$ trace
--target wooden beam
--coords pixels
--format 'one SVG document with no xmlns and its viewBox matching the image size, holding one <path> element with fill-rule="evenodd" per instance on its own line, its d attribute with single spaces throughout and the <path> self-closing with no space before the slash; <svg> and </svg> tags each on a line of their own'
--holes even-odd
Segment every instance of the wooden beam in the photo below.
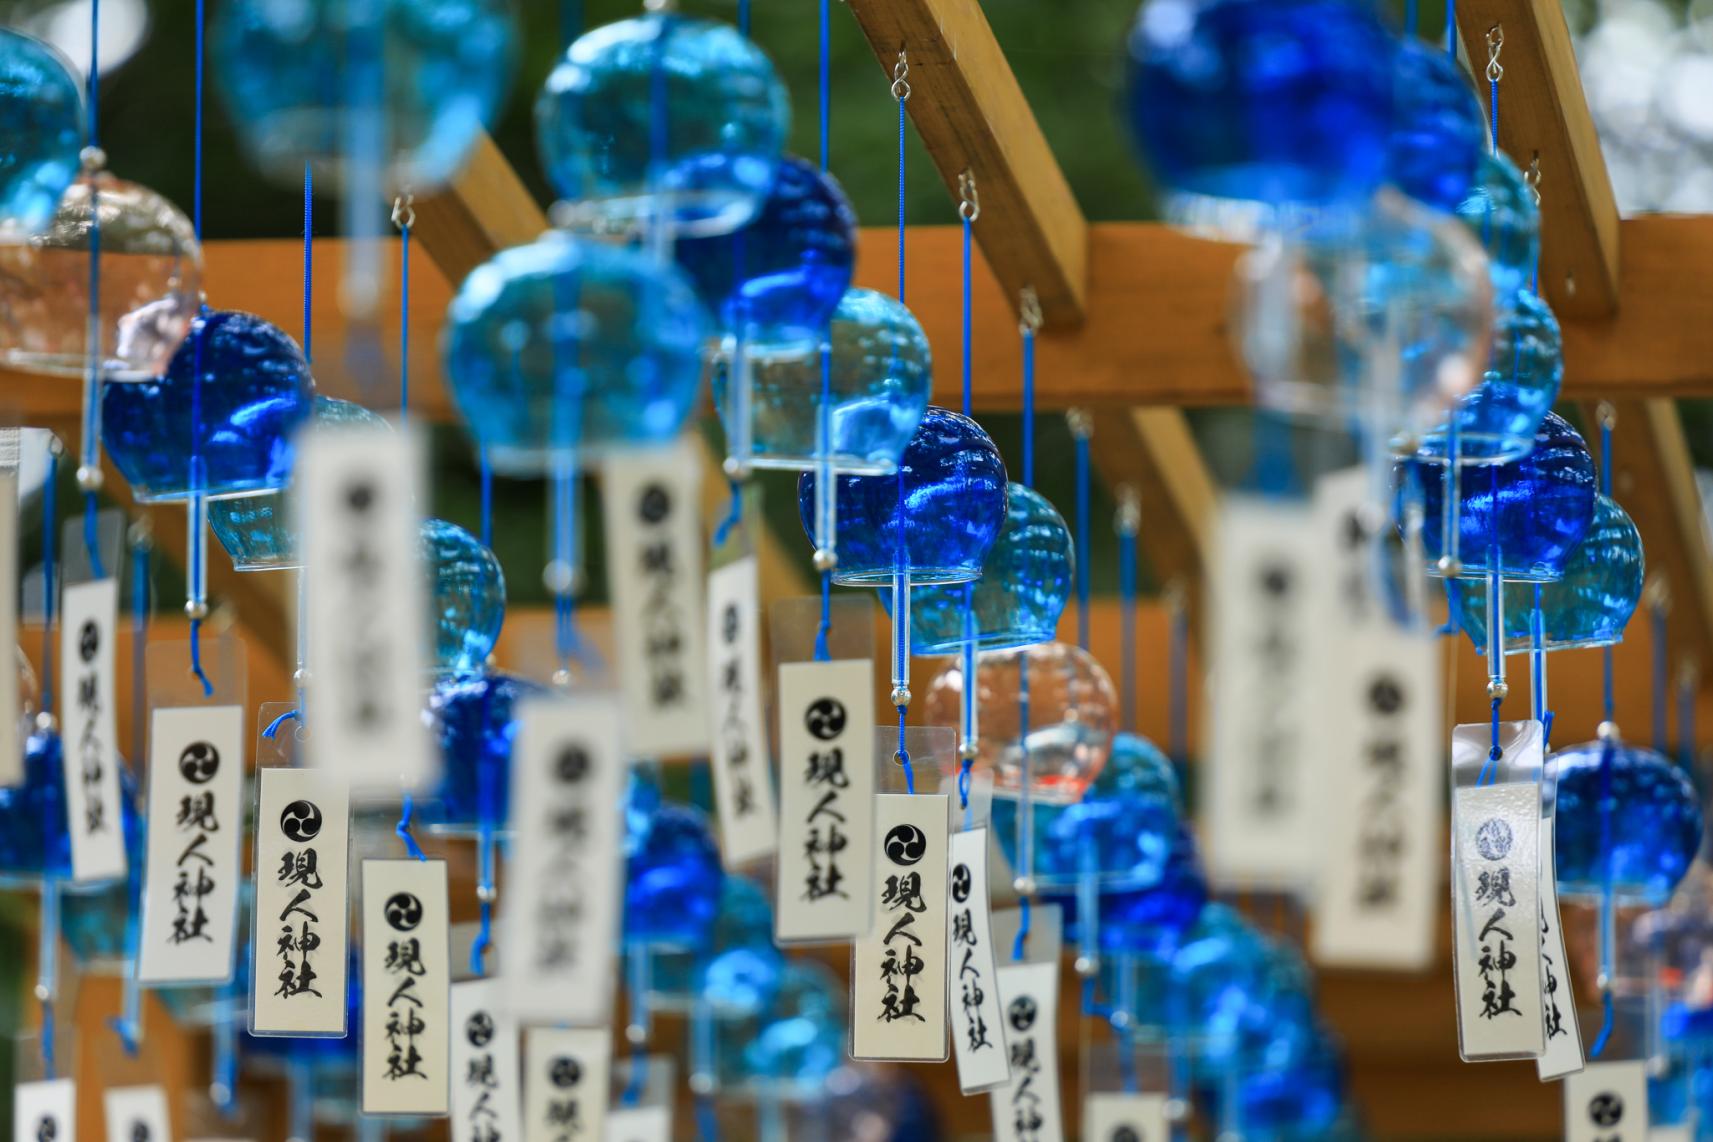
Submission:
<svg viewBox="0 0 1713 1142">
<path fill-rule="evenodd" d="M 1457 5 L 1458 27 L 1474 71 L 1484 74 L 1489 58 L 1489 34 L 1503 34 L 1499 61 L 1504 73 L 1498 85 L 1500 146 L 1524 171 L 1538 158 L 1541 176 L 1543 251 L 1541 270 L 1543 290 L 1558 317 L 1585 320 L 1608 317 L 1620 307 L 1619 212 L 1583 89 L 1561 0 L 1465 0 Z M 1489 98 L 1489 84 L 1476 82 L 1484 100 Z"/>
<path fill-rule="evenodd" d="M 1072 328 L 1083 319 L 1090 284 L 1087 280 L 1088 226 L 977 0 L 850 0 L 849 6 L 886 74 L 891 75 L 902 51 L 907 57 L 910 96 L 905 105 L 953 200 L 961 200 L 960 175 L 973 174 L 981 211 L 972 227 L 1014 310 L 1024 287 L 1034 288 L 1048 329 Z"/>
</svg>

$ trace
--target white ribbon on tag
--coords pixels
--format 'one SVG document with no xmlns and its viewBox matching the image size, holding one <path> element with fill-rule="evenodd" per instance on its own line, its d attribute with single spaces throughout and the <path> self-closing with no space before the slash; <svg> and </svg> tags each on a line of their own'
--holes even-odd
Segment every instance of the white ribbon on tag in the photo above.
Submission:
<svg viewBox="0 0 1713 1142">
<path fill-rule="evenodd" d="M 251 1032 L 255 1035 L 340 1036 L 357 1031 L 347 1028 L 349 795 L 345 781 L 333 771 L 286 768 L 258 769 L 258 805 L 256 817 L 255 914 L 252 956 Z"/>
<path fill-rule="evenodd" d="M 778 847 L 762 689 L 757 565 L 754 556 L 746 556 L 712 572 L 709 577 L 708 612 L 709 687 L 713 705 L 713 741 L 711 764 L 724 864 L 730 868 L 772 853 Z"/>
<path fill-rule="evenodd" d="M 961 1092 L 966 1095 L 987 1091 L 1010 1080 L 1010 1066 L 999 999 L 995 952 L 990 921 L 987 864 L 989 832 L 983 828 L 952 833 L 949 844 L 949 911 L 947 967 L 951 1029 Z"/>
<path fill-rule="evenodd" d="M 568 1139 L 603 1139 L 609 1099 L 611 1048 L 608 1029 L 558 1029 L 535 1027 L 526 1032 L 525 1127 L 524 1142 L 564 1142 Z"/>
<path fill-rule="evenodd" d="M 641 758 L 707 754 L 710 728 L 702 611 L 703 547 L 700 526 L 700 466 L 694 443 L 683 437 L 668 448 L 614 453 L 604 462 L 602 484 L 609 586 L 612 598 L 628 749 Z"/>
<path fill-rule="evenodd" d="M 307 429 L 300 438 L 294 475 L 306 589 L 309 686 L 305 693 L 304 723 L 315 728 L 306 745 L 310 765 L 338 770 L 358 796 L 418 787 L 434 776 L 427 732 L 421 716 L 421 682 L 426 670 L 427 613 L 417 510 L 421 465 L 416 438 L 408 431 L 355 430 L 343 425 L 336 429 Z"/>
<path fill-rule="evenodd" d="M 1647 1142 L 1650 1134 L 1646 1066 L 1641 1060 L 1604 1063 L 1590 1062 L 1579 1072 L 1567 1076 L 1563 1084 L 1564 1100 L 1565 1142 Z"/>
<path fill-rule="evenodd" d="M 873 764 L 874 722 L 873 667 L 869 658 L 826 662 L 789 662 L 779 665 L 778 706 L 780 721 L 780 824 L 775 938 L 782 944 L 845 941 L 867 936 L 873 912 L 874 778 Z"/>
<path fill-rule="evenodd" d="M 1087 1142 L 1169 1142 L 1172 1136 L 1166 1110 L 1167 1098 L 1161 1094 L 1091 1092 L 1086 1099 L 1083 1136 Z"/>
<path fill-rule="evenodd" d="M 996 972 L 1010 1055 L 1011 1080 L 989 1093 L 994 1138 L 1000 1142 L 1062 1142 L 1064 1136 L 1058 1068 L 1057 1021 L 1059 966 L 1056 961 L 1011 963 L 1002 961 Z"/>
<path fill-rule="evenodd" d="M 158 1084 L 107 1089 L 102 1096 L 108 1142 L 171 1142 L 172 1137 L 165 1094 Z"/>
<path fill-rule="evenodd" d="M 151 716 L 146 871 L 138 977 L 143 983 L 222 983 L 232 978 L 236 948 L 241 835 L 244 827 L 243 782 L 244 773 L 243 710 L 238 706 L 155 708 Z"/>
<path fill-rule="evenodd" d="M 63 594 L 60 695 L 66 803 L 74 880 L 80 883 L 121 878 L 127 873 L 127 857 L 122 831 L 121 789 L 118 765 L 114 669 L 117 584 L 110 578 L 65 587 Z"/>
<path fill-rule="evenodd" d="M 443 860 L 369 860 L 362 863 L 363 971 L 362 1112 L 366 1114 L 445 1116 L 449 1108 L 450 972 L 447 866 Z"/>
<path fill-rule="evenodd" d="M 513 754 L 511 819 L 515 832 L 507 867 L 509 888 L 504 898 L 500 946 L 505 1002 L 515 1019 L 603 1026 L 610 1020 L 613 995 L 613 955 L 619 939 L 624 783 L 628 767 L 620 739 L 620 711 L 611 694 L 539 698 L 520 705 Z"/>
<path fill-rule="evenodd" d="M 76 1138 L 76 1095 L 74 1081 L 68 1078 L 21 1083 L 14 1088 L 13 1100 L 14 1142 L 42 1142 L 53 1139 L 57 1142 L 73 1142 Z"/>
<path fill-rule="evenodd" d="M 492 979 L 475 979 L 452 985 L 450 994 L 452 1090 L 450 1132 L 452 1142 L 501 1142 L 521 1137 L 521 1085 L 518 1030 L 504 1006 L 500 982 Z"/>
<path fill-rule="evenodd" d="M 852 1058 L 940 1061 L 947 1055 L 948 798 L 940 794 L 883 794 L 875 797 L 876 837 L 873 922 L 868 935 L 853 945 L 852 1012 Z"/>
<path fill-rule="evenodd" d="M 1540 1081 L 1551 1081 L 1582 1070 L 1585 1062 L 1579 1024 L 1557 899 L 1555 850 L 1556 790 L 1549 782 L 1543 785 L 1538 888 L 1541 923 L 1542 997 L 1545 1049 L 1536 1065 Z"/>
</svg>

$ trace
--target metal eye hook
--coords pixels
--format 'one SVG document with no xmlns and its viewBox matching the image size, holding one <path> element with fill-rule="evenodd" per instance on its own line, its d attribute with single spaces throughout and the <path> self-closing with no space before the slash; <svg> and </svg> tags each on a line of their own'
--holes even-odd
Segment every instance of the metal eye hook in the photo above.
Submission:
<svg viewBox="0 0 1713 1142">
<path fill-rule="evenodd" d="M 980 217 L 980 206 L 975 177 L 972 171 L 967 168 L 959 174 L 959 190 L 961 199 L 959 207 L 959 214 L 961 218 L 972 223 Z"/>
<path fill-rule="evenodd" d="M 1037 333 L 1043 326 L 1043 316 L 1036 292 L 1032 286 L 1024 286 L 1020 292 L 1019 315 L 1019 332 L 1026 335 Z"/>
<path fill-rule="evenodd" d="M 893 81 L 891 85 L 891 92 L 894 98 L 901 102 L 907 101 L 911 94 L 911 88 L 908 82 L 909 67 L 906 52 L 901 49 L 898 53 L 893 73 Z"/>
<path fill-rule="evenodd" d="M 400 229 L 408 229 L 414 226 L 416 219 L 414 208 L 414 197 L 411 193 L 407 192 L 395 198 L 391 216 L 391 222 Z"/>
<path fill-rule="evenodd" d="M 1542 200 L 1539 188 L 1542 178 L 1542 174 L 1538 150 L 1533 156 L 1529 167 L 1524 176 L 1525 185 L 1529 188 L 1535 205 L 1540 207 Z"/>
<path fill-rule="evenodd" d="M 1487 42 L 1489 49 L 1489 60 L 1486 71 L 1487 78 L 1492 82 L 1496 83 L 1503 79 L 1504 69 L 1500 61 L 1504 38 L 1502 26 L 1495 24 L 1489 31 L 1487 35 Z"/>
</svg>

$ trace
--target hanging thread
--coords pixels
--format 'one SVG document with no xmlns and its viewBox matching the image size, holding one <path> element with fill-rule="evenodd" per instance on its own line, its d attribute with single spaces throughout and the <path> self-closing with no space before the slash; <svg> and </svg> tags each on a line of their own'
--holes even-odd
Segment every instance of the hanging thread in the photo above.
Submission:
<svg viewBox="0 0 1713 1142">
<path fill-rule="evenodd" d="M 826 173 L 829 168 L 830 144 L 830 0 L 818 0 L 819 30 L 818 109 L 820 169 Z M 820 493 L 827 501 L 836 505 L 836 475 L 830 462 L 832 444 L 831 421 L 832 386 L 831 346 L 824 343 L 821 349 L 822 383 L 818 409 L 819 429 L 818 436 L 825 456 L 817 471 L 817 483 L 835 483 Z M 817 535 L 816 565 L 821 577 L 821 619 L 817 628 L 814 652 L 814 661 L 823 662 L 830 660 L 831 598 L 832 574 L 836 556 L 826 534 Z"/>
<path fill-rule="evenodd" d="M 410 251 L 412 230 L 416 219 L 413 203 L 413 196 L 407 193 L 395 199 L 391 220 L 401 233 L 400 289 L 401 293 L 400 340 L 399 422 L 402 428 L 408 421 L 409 397 L 409 343 Z"/>
<path fill-rule="evenodd" d="M 97 490 L 103 485 L 100 464 L 100 389 L 105 360 L 104 333 L 100 304 L 101 236 L 97 174 L 103 159 L 99 146 L 99 0 L 92 0 L 90 14 L 90 63 L 87 83 L 88 105 L 88 147 L 82 159 L 90 177 L 90 212 L 88 286 L 89 302 L 86 331 L 87 366 L 83 398 L 82 453 L 77 472 L 78 484 L 84 495 L 84 539 L 93 579 L 106 579 L 99 546 Z"/>
<path fill-rule="evenodd" d="M 1115 530 L 1118 536 L 1121 621 L 1122 726 L 1128 732 L 1135 733 L 1137 724 L 1137 649 L 1136 640 L 1138 556 L 1137 547 L 1141 521 L 1140 495 L 1133 486 L 1125 485 L 1119 489 L 1119 504 L 1115 519 Z"/>
<path fill-rule="evenodd" d="M 1486 73 L 1490 89 L 1490 117 L 1492 153 L 1496 155 L 1499 151 L 1499 85 L 1504 73 L 1500 58 L 1504 41 L 1502 26 L 1496 24 L 1488 31 L 1487 38 L 1489 57 Z"/>
<path fill-rule="evenodd" d="M 1614 719 L 1615 700 L 1613 646 L 1602 647 L 1603 687 L 1603 720 L 1597 733 L 1602 745 L 1599 777 L 1600 852 L 1602 857 L 1602 883 L 1599 938 L 1599 977 L 1603 1014 L 1602 1026 L 1589 1053 L 1590 1058 L 1600 1058 L 1611 1037 L 1615 1023 L 1613 990 L 1616 952 L 1615 919 L 1615 897 L 1612 840 L 1612 788 L 1615 756 L 1620 734 Z M 1608 402 L 1601 402 L 1596 411 L 1601 441 L 1599 479 L 1600 492 L 1609 497 L 1612 489 L 1613 436 L 1616 420 L 1616 409 Z"/>
<path fill-rule="evenodd" d="M 1078 610 L 1078 646 L 1087 652 L 1090 642 L 1090 626 L 1089 603 L 1090 599 L 1089 562 L 1090 540 L 1090 440 L 1093 431 L 1092 418 L 1085 409 L 1072 409 L 1066 415 L 1075 443 L 1076 525 L 1076 556 L 1075 581 Z"/>
<path fill-rule="evenodd" d="M 190 496 L 188 594 L 185 610 L 189 620 L 189 645 L 191 672 L 200 682 L 205 697 L 211 697 L 215 690 L 201 663 L 200 632 L 208 611 L 206 599 L 206 472 L 202 446 L 202 393 L 205 346 L 210 313 L 204 304 L 194 350 L 194 369 L 191 388 L 189 479 Z M 195 237 L 200 246 L 204 236 L 203 193 L 204 184 L 203 159 L 205 62 L 205 0 L 197 0 L 195 12 L 195 94 L 193 192 Z"/>
</svg>

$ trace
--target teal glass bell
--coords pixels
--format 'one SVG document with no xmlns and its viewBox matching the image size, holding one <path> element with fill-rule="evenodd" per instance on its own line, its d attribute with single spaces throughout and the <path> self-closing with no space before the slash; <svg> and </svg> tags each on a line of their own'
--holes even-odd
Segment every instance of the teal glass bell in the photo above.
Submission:
<svg viewBox="0 0 1713 1142">
<path fill-rule="evenodd" d="M 0 28 L 0 244 L 25 240 L 43 230 L 53 218 L 60 200 L 79 172 L 85 120 L 81 86 L 63 56 L 49 44 L 10 28 Z"/>
<path fill-rule="evenodd" d="M 743 876 L 730 873 L 723 878 L 711 942 L 706 949 L 694 951 L 663 951 L 650 956 L 650 1005 L 661 1011 L 688 1011 L 697 1003 L 706 1004 L 716 1019 L 755 1015 L 771 1002 L 781 985 L 784 957 L 773 941 L 774 912 L 763 887 Z"/>
<path fill-rule="evenodd" d="M 1469 76 L 1455 58 L 1436 45 L 1429 45 L 1409 34 L 1399 39 L 1393 61 L 1395 102 L 1388 157 L 1388 172 L 1391 182 L 1408 196 L 1439 211 L 1453 212 L 1464 200 L 1473 184 L 1485 146 L 1486 125 Z"/>
<path fill-rule="evenodd" d="M 911 593 L 911 653 L 919 656 L 957 653 L 964 642 L 973 641 L 981 651 L 1008 649 L 1053 640 L 1072 586 L 1074 555 L 1072 539 L 1063 518 L 1047 499 L 1027 486 L 1013 482 L 1007 485 L 1007 519 L 982 565 L 981 577 L 970 585 L 921 588 Z M 882 602 L 890 608 L 890 591 L 880 591 Z M 966 627 L 966 603 L 973 616 Z"/>
<path fill-rule="evenodd" d="M 127 866 L 124 880 L 93 887 L 67 886 L 61 901 L 60 924 L 62 937 L 82 970 L 117 975 L 126 957 L 130 924 L 141 924 L 141 906 L 146 854 L 146 824 L 140 809 L 140 789 L 129 765 L 120 762 L 120 787 L 122 830 Z"/>
<path fill-rule="evenodd" d="M 495 554 L 466 530 L 442 519 L 427 519 L 419 529 L 424 569 L 428 576 L 433 623 L 432 654 L 434 669 L 457 677 L 482 672 L 497 641 L 505 617 L 506 591 L 502 569 Z"/>
<path fill-rule="evenodd" d="M 290 569 L 299 567 L 298 532 L 292 513 L 293 497 L 285 490 L 212 501 L 208 506 L 209 525 L 238 572 Z M 359 404 L 317 394 L 311 403 L 310 422 L 318 429 L 340 426 L 368 429 L 386 428 L 388 422 Z"/>
<path fill-rule="evenodd" d="M 764 53 L 731 25 L 666 12 L 651 12 L 590 30 L 573 42 L 541 91 L 535 106 L 536 139 L 543 166 L 557 194 L 570 202 L 579 221 L 608 229 L 660 221 L 676 233 L 693 237 L 727 233 L 754 219 L 770 189 L 790 125 L 789 94 Z"/>
<path fill-rule="evenodd" d="M 1542 649 L 1547 651 L 1605 646 L 1621 641 L 1625 629 L 1640 600 L 1645 580 L 1645 559 L 1640 534 L 1628 514 L 1608 496 L 1597 493 L 1592 522 L 1587 534 L 1569 557 L 1561 579 L 1541 585 Z M 1503 586 L 1504 602 L 1505 654 L 1527 653 L 1534 648 L 1534 586 L 1527 583 L 1507 583 Z M 1459 623 L 1479 653 L 1486 654 L 1488 640 L 1486 580 L 1464 580 L 1454 586 Z"/>
<path fill-rule="evenodd" d="M 1530 285 L 1540 257 L 1540 210 L 1533 192 L 1514 163 L 1501 152 L 1485 151 L 1479 163 L 1474 184 L 1455 211 L 1487 251 L 1496 295 L 1501 307 L 1512 294 Z"/>
<path fill-rule="evenodd" d="M 1461 397 L 1450 415 L 1456 422 L 1457 463 L 1465 465 L 1508 463 L 1525 455 L 1532 447 L 1535 433 L 1558 396 L 1564 368 L 1561 327 L 1551 310 L 1539 296 L 1526 289 L 1508 295 L 1508 303 L 1501 305 L 1493 327 L 1492 349 L 1487 369 L 1476 389 Z M 1434 463 L 1447 463 L 1452 443 L 1450 423 L 1444 419 L 1421 440 L 1416 457 Z"/>
<path fill-rule="evenodd" d="M 1687 774 L 1659 752 L 1620 741 L 1595 741 L 1557 751 L 1557 814 L 1555 832 L 1556 874 L 1561 898 L 1600 899 L 1609 883 L 1616 900 L 1658 907 L 1666 901 L 1683 877 L 1700 847 L 1704 822 L 1699 795 Z"/>
<path fill-rule="evenodd" d="M 550 231 L 531 244 L 503 251 L 470 273 L 449 305 L 443 358 L 452 399 L 474 441 L 487 451 L 495 471 L 522 476 L 548 474 L 555 450 L 572 450 L 581 462 L 616 447 L 659 445 L 676 439 L 697 401 L 703 367 L 702 350 L 711 332 L 710 321 L 683 272 L 643 251 Z"/>
<path fill-rule="evenodd" d="M 469 675 L 450 674 L 435 681 L 423 716 L 437 745 L 441 763 L 440 779 L 432 802 L 424 808 L 424 817 L 435 831 L 450 836 L 479 836 L 484 829 L 495 830 L 506 827 L 511 803 L 510 775 L 513 745 L 518 728 L 516 706 L 546 692 L 540 685 L 515 675 L 495 671 Z"/>
<path fill-rule="evenodd" d="M 730 1093 L 759 1094 L 787 1100 L 824 1099 L 826 1079 L 844 1064 L 847 1035 L 846 985 L 826 967 L 811 960 L 788 958 L 785 963 L 780 986 L 774 998 L 757 1017 L 723 1020 L 716 1027 L 714 1076 L 719 1089 Z"/>
<path fill-rule="evenodd" d="M 714 935 L 723 877 L 718 848 L 708 818 L 694 807 L 662 802 L 645 813 L 627 812 L 627 822 L 623 943 L 626 948 L 691 949 L 706 950 Z"/>
</svg>

